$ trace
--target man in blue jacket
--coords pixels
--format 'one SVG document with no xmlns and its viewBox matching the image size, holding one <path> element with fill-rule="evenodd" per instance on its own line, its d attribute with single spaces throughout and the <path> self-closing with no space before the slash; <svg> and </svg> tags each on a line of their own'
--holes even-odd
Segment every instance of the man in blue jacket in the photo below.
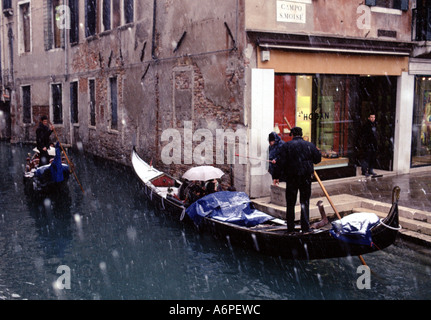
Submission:
<svg viewBox="0 0 431 320">
<path fill-rule="evenodd" d="M 274 168 L 278 158 L 281 147 L 284 143 L 284 142 L 279 135 L 275 132 L 271 132 L 269 135 L 268 140 L 270 145 L 269 148 L 269 166 L 268 171 L 273 177 Z"/>
<path fill-rule="evenodd" d="M 299 126 L 291 129 L 290 135 L 293 136 L 292 140 L 282 145 L 273 176 L 274 184 L 277 184 L 282 177 L 286 182 L 286 217 L 288 232 L 294 232 L 295 207 L 298 191 L 300 192 L 301 216 L 301 229 L 304 234 L 310 231 L 309 218 L 309 203 L 311 195 L 311 190 L 312 176 L 314 172 L 314 164 L 321 162 L 321 153 L 312 142 L 305 141 L 302 137 L 302 130 Z"/>
</svg>

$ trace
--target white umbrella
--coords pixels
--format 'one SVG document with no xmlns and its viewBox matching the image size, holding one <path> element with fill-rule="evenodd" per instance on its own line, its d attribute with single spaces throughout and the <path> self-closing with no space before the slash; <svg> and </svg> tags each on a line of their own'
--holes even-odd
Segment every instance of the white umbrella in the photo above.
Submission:
<svg viewBox="0 0 431 320">
<path fill-rule="evenodd" d="M 224 174 L 224 172 L 218 168 L 216 168 L 212 166 L 197 166 L 199 167 L 194 167 L 186 171 L 182 177 L 190 181 L 204 181 L 221 178 Z"/>
</svg>

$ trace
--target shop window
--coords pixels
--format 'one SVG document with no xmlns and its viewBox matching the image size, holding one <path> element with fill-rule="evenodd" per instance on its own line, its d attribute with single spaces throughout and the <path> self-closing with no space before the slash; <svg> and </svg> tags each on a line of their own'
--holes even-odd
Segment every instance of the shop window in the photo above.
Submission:
<svg viewBox="0 0 431 320">
<path fill-rule="evenodd" d="M 31 114 L 32 116 L 31 107 L 31 87 L 29 86 L 22 86 L 22 95 L 23 115 L 23 123 L 28 124 L 32 123 L 31 122 Z"/>
<path fill-rule="evenodd" d="M 52 108 L 53 120 L 54 124 L 62 124 L 63 122 L 63 117 L 62 96 L 62 85 L 60 84 L 52 84 L 51 87 L 51 98 Z"/>
<path fill-rule="evenodd" d="M 96 125 L 96 108 L 95 89 L 95 81 L 94 79 L 90 79 L 89 82 L 89 104 L 90 122 L 90 126 L 95 127 Z"/>
<path fill-rule="evenodd" d="M 413 116 L 413 120 L 411 160 L 411 166 L 416 167 L 426 165 L 431 165 L 431 76 L 417 76 L 415 82 L 415 100 Z"/>
<path fill-rule="evenodd" d="M 320 168 L 334 168 L 358 165 L 360 160 L 360 129 L 363 122 L 367 120 L 370 112 L 375 112 L 377 117 L 378 129 L 381 133 L 381 152 L 379 152 L 377 168 L 385 170 L 392 170 L 393 151 L 392 144 L 394 133 L 394 121 L 396 94 L 396 77 L 384 77 L 321 75 L 300 75 L 276 74 L 275 78 L 274 123 L 275 130 L 285 142 L 291 140 L 289 133 L 290 127 L 299 126 L 303 131 L 303 138 L 313 143 L 321 150 L 323 158 Z"/>
<path fill-rule="evenodd" d="M 70 83 L 70 103 L 71 119 L 71 123 L 73 124 L 77 124 L 78 122 L 78 82 L 75 81 Z"/>
</svg>

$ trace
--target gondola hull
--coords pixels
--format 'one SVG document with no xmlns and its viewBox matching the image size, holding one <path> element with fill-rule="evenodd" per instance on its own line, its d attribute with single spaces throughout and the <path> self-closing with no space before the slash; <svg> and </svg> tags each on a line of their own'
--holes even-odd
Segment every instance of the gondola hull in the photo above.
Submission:
<svg viewBox="0 0 431 320">
<path fill-rule="evenodd" d="M 340 240 L 333 236 L 329 229 L 318 229 L 311 233 L 303 234 L 299 232 L 288 233 L 285 225 L 271 221 L 252 227 L 247 227 L 206 217 L 204 217 L 198 227 L 199 231 L 210 234 L 230 245 L 248 248 L 263 254 L 298 260 L 309 259 L 322 259 L 361 255 L 386 248 L 395 242 L 399 229 L 397 201 L 394 201 L 389 213 L 380 223 L 371 228 L 372 245 L 354 244 Z M 148 200 L 155 205 L 157 209 L 175 219 L 184 223 L 194 223 L 186 213 L 186 208 L 183 203 L 166 193 L 163 187 L 159 187 L 155 180 L 164 180 L 172 190 L 179 186 L 179 182 L 165 174 L 151 167 L 140 158 L 134 149 L 132 155 L 132 163 L 136 173 L 142 182 L 143 191 Z"/>
</svg>

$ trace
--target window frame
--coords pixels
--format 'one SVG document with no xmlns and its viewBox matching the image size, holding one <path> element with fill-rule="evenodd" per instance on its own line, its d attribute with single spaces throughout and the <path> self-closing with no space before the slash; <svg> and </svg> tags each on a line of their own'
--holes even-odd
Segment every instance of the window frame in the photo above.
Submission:
<svg viewBox="0 0 431 320">
<path fill-rule="evenodd" d="M 20 85 L 22 102 L 23 114 L 22 112 L 23 117 L 22 121 L 24 125 L 27 125 L 32 123 L 33 121 L 32 106 L 31 101 L 31 85 L 27 84 L 27 85 Z M 27 87 L 29 91 L 28 106 L 26 104 L 26 99 L 24 93 L 26 92 L 24 92 Z M 29 120 L 28 117 L 26 115 L 26 110 L 28 110 L 29 114 Z M 25 120 L 28 119 L 28 121 Z"/>
<path fill-rule="evenodd" d="M 54 125 L 60 125 L 60 126 L 64 124 L 64 118 L 63 97 L 63 83 L 59 82 L 54 82 L 50 83 L 50 113 L 52 121 Z M 55 101 L 54 93 L 54 86 L 59 86 L 60 88 L 60 93 L 59 91 L 60 97 L 60 119 L 57 119 L 54 105 Z M 57 120 L 61 120 L 58 123 Z"/>
<path fill-rule="evenodd" d="M 31 53 L 32 51 L 32 27 L 31 4 L 31 0 L 24 0 L 17 3 L 18 21 L 18 48 L 19 55 Z M 28 20 L 29 18 L 28 26 L 28 34 L 26 37 L 26 29 L 24 23 L 22 8 L 25 6 L 28 6 Z M 28 36 L 28 49 L 25 43 L 27 43 L 26 39 Z"/>
</svg>

